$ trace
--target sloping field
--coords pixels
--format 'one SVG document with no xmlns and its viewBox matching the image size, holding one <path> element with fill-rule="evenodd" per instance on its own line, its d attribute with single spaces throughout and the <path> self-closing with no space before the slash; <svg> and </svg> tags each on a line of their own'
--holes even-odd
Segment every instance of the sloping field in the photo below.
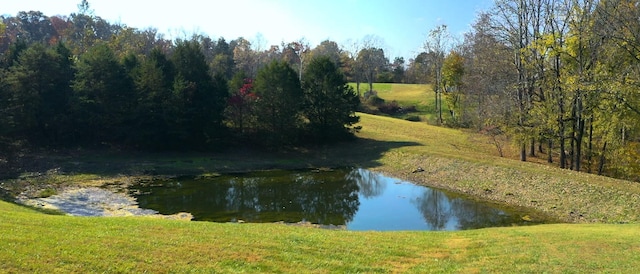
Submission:
<svg viewBox="0 0 640 274">
<path fill-rule="evenodd" d="M 640 185 L 636 183 L 551 167 L 539 164 L 499 158 L 486 137 L 457 130 L 438 127 L 386 117 L 362 114 L 360 137 L 375 139 L 383 143 L 404 142 L 412 145 L 389 149 L 379 161 L 381 165 L 371 168 L 397 177 L 418 183 L 467 194 L 471 196 L 515 206 L 535 208 L 560 220 L 573 222 L 640 223 Z M 424 172 L 412 173 L 419 166 Z"/>
<path fill-rule="evenodd" d="M 422 84 L 402 84 L 380 83 L 374 83 L 373 88 L 377 93 L 378 96 L 388 102 L 396 101 L 401 106 L 405 108 L 414 106 L 416 108 L 416 112 L 405 113 L 397 116 L 400 118 L 406 118 L 410 116 L 419 116 L 422 121 L 427 121 L 430 123 L 435 123 L 435 95 L 431 86 Z M 361 94 L 369 89 L 368 84 L 364 83 L 360 85 Z M 443 106 L 443 113 L 448 113 L 448 109 L 445 103 Z M 350 83 L 351 86 L 355 88 L 355 83 Z"/>
</svg>

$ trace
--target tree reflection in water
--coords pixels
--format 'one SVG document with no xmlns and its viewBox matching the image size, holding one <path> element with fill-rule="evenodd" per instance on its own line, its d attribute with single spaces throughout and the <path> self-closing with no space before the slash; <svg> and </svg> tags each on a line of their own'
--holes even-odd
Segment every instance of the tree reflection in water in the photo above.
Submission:
<svg viewBox="0 0 640 274">
<path fill-rule="evenodd" d="M 508 226 L 514 223 L 523 222 L 518 216 L 512 216 L 501 210 L 487 205 L 463 198 L 458 195 L 452 194 L 430 188 L 426 188 L 422 196 L 421 196 L 412 201 L 418 208 L 431 230 L 458 230 L 498 226 Z"/>
<path fill-rule="evenodd" d="M 348 180 L 357 182 L 360 191 L 360 195 L 365 198 L 370 198 L 375 197 L 381 195 L 384 191 L 386 187 L 386 181 L 383 176 L 365 169 L 353 169 L 344 177 Z"/>
<path fill-rule="evenodd" d="M 431 228 L 431 230 L 445 230 L 446 226 L 450 219 L 451 215 L 451 205 L 448 198 L 443 192 L 433 189 L 425 189 L 422 195 L 417 197 L 413 202 L 418 208 L 427 223 Z"/>
<path fill-rule="evenodd" d="M 183 211 L 192 213 L 195 220 L 225 222 L 242 220 L 249 222 L 296 222 L 305 221 L 322 224 L 344 225 L 352 219 L 359 206 L 358 195 L 359 187 L 356 181 L 345 176 L 348 171 L 343 170 L 332 172 L 318 172 L 302 171 L 298 172 L 284 171 L 259 172 L 243 174 L 227 175 L 204 179 L 182 178 L 176 181 L 153 182 L 135 186 L 133 192 L 141 207 L 154 209 L 164 214 L 172 214 Z"/>
<path fill-rule="evenodd" d="M 242 220 L 248 222 L 274 222 L 283 221 L 289 223 L 304 221 L 320 224 L 347 225 L 348 229 L 367 230 L 454 230 L 524 223 L 519 214 L 508 214 L 501 210 L 453 194 L 422 186 L 418 186 L 363 169 L 354 168 L 323 172 L 301 171 L 276 171 L 233 174 L 203 179 L 187 178 L 141 183 L 130 188 L 130 192 L 138 201 L 140 207 L 156 210 L 163 214 L 174 214 L 180 212 L 190 212 L 196 220 L 226 222 Z"/>
</svg>

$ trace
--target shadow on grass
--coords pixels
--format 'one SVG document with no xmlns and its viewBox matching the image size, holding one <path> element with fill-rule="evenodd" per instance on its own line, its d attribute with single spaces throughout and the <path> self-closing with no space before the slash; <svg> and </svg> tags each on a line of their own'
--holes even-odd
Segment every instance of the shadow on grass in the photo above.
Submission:
<svg viewBox="0 0 640 274">
<path fill-rule="evenodd" d="M 35 177 L 39 177 L 50 174 L 83 175 L 96 175 L 101 177 L 155 175 L 161 176 L 172 175 L 192 175 L 241 172 L 259 170 L 282 169 L 327 168 L 354 166 L 365 168 L 375 167 L 381 165 L 378 161 L 384 153 L 396 148 L 421 145 L 413 142 L 392 142 L 358 138 L 353 141 L 327 146 L 290 149 L 286 151 L 269 151 L 241 148 L 229 148 L 220 152 L 149 152 L 106 150 L 41 151 L 26 153 L 17 158 L 15 162 L 10 165 L 0 166 L 0 179 L 11 179 Z"/>
</svg>

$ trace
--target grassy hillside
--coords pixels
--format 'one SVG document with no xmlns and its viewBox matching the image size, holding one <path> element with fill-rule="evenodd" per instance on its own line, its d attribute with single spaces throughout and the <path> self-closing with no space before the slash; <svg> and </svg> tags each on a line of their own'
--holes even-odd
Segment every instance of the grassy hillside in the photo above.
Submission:
<svg viewBox="0 0 640 274">
<path fill-rule="evenodd" d="M 413 105 L 425 107 L 425 110 L 433 111 L 433 104 L 434 94 L 430 85 L 412 84 L 402 84 L 380 83 L 374 83 L 373 89 L 378 92 L 378 96 L 385 99 L 392 100 L 396 100 L 401 103 L 409 105 Z M 368 84 L 361 84 L 361 93 L 369 89 Z M 355 83 L 350 83 L 351 86 L 355 87 Z M 426 109 L 427 107 L 431 107 L 431 109 Z"/>
<path fill-rule="evenodd" d="M 422 123 L 415 123 L 392 118 L 362 114 L 360 136 L 377 140 L 382 143 L 396 144 L 400 143 L 405 145 L 387 150 L 379 160 L 379 164 L 371 169 L 415 182 L 515 206 L 535 208 L 563 221 L 577 222 L 640 223 L 640 184 L 636 183 L 562 169 L 539 164 L 498 157 L 496 152 L 486 137 L 457 130 L 432 126 Z M 411 173 L 417 167 L 423 168 L 425 172 Z"/>
<path fill-rule="evenodd" d="M 640 264 L 640 188 L 638 184 L 499 157 L 485 136 L 386 117 L 361 114 L 359 141 L 335 146 L 273 153 L 240 150 L 209 154 L 147 154 L 83 152 L 48 156 L 17 179 L 0 182 L 3 189 L 15 185 L 34 189 L 72 185 L 92 185 L 106 183 L 122 183 L 149 175 L 202 174 L 257 169 L 326 167 L 356 165 L 420 183 L 466 194 L 473 198 L 505 203 L 517 207 L 533 208 L 561 220 L 583 224 L 564 224 L 484 229 L 453 232 L 362 232 L 325 230 L 274 224 L 224 224 L 143 218 L 102 218 L 47 215 L 0 200 L 0 272 L 238 272 L 483 272 L 636 272 Z M 422 167 L 425 172 L 411 173 L 417 167 Z"/>
<path fill-rule="evenodd" d="M 417 112 L 405 113 L 396 116 L 398 118 L 404 119 L 410 116 L 419 116 L 422 121 L 426 121 L 432 124 L 436 124 L 435 109 L 435 95 L 430 85 L 414 84 L 402 84 L 380 83 L 374 83 L 373 88 L 377 93 L 379 97 L 383 99 L 387 102 L 396 101 L 401 106 L 405 108 L 413 106 L 416 108 Z M 363 94 L 369 89 L 369 85 L 365 83 L 360 85 L 360 89 Z M 448 109 L 445 103 L 443 106 L 443 113 L 448 113 Z M 348 84 L 355 89 L 355 83 Z"/>
</svg>

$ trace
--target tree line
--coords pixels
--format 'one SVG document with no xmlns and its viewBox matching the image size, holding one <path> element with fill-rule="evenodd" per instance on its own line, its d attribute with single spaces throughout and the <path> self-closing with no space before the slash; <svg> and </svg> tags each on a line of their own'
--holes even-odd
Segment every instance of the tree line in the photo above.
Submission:
<svg viewBox="0 0 640 274">
<path fill-rule="evenodd" d="M 471 31 L 460 42 L 450 38 L 445 25 L 434 28 L 426 39 L 424 56 L 436 95 L 439 112 L 439 122 L 459 126 L 475 127 L 494 136 L 504 135 L 510 138 L 520 152 L 520 159 L 525 162 L 528 157 L 541 156 L 562 168 L 610 175 L 636 180 L 640 179 L 639 123 L 640 113 L 640 34 L 640 1 L 632 0 L 496 0 L 492 8 L 478 15 Z M 442 116 L 442 103 L 448 107 L 450 114 Z"/>
<path fill-rule="evenodd" d="M 208 149 L 234 144 L 246 144 L 273 147 L 313 143 L 320 144 L 348 139 L 352 136 L 351 126 L 359 120 L 355 114 L 360 102 L 356 92 L 346 84 L 347 79 L 336 61 L 328 54 L 319 54 L 305 59 L 299 54 L 306 49 L 298 43 L 292 43 L 264 62 L 250 62 L 254 56 L 246 40 L 240 38 L 228 44 L 222 37 L 216 41 L 201 35 L 186 39 L 167 40 L 152 30 L 139 30 L 109 23 L 91 13 L 87 1 L 82 1 L 80 12 L 67 17 L 48 17 L 38 12 L 21 12 L 15 17 L 4 18 L 0 31 L 0 138 L 3 145 L 21 143 L 44 147 L 108 145 L 156 150 L 175 149 Z M 295 64 L 306 65 L 294 70 Z"/>
<path fill-rule="evenodd" d="M 93 14 L 85 0 L 78 11 L 68 16 L 47 16 L 34 10 L 3 18 L 0 27 L 0 122 L 3 138 L 46 144 L 71 143 L 121 143 L 134 146 L 177 147 L 188 144 L 198 146 L 232 140 L 273 145 L 292 143 L 301 140 L 324 142 L 348 135 L 348 127 L 358 119 L 353 115 L 362 89 L 371 91 L 373 82 L 422 83 L 431 84 L 438 124 L 476 129 L 491 135 L 501 152 L 503 136 L 517 146 L 522 161 L 541 156 L 563 168 L 640 180 L 639 132 L 640 96 L 638 91 L 640 80 L 640 0 L 496 0 L 490 9 L 478 14 L 471 30 L 460 39 L 453 38 L 445 25 L 434 27 L 426 38 L 423 51 L 408 60 L 396 57 L 391 63 L 377 37 L 370 36 L 344 47 L 328 39 L 313 48 L 303 39 L 264 48 L 243 38 L 228 41 L 197 34 L 189 38 L 169 40 L 152 28 L 141 30 L 111 23 Z M 355 92 L 344 86 L 345 81 L 357 83 Z M 349 110 L 341 113 L 335 106 Z"/>
</svg>

